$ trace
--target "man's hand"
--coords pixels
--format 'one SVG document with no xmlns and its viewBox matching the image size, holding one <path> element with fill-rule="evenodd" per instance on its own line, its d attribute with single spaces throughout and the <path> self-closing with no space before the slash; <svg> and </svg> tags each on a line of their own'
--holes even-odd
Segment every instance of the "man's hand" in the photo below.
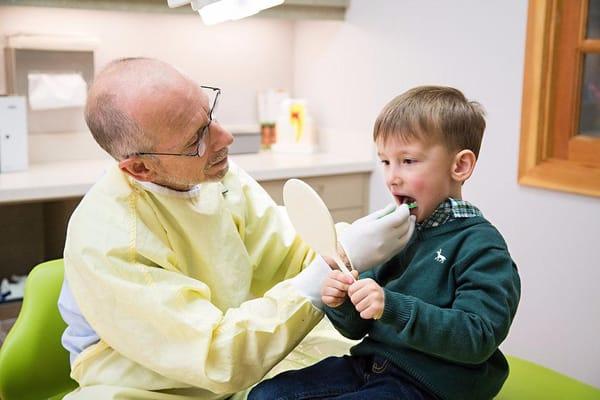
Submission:
<svg viewBox="0 0 600 400">
<path fill-rule="evenodd" d="M 330 307 L 335 308 L 344 303 L 347 295 L 348 287 L 353 283 L 353 279 L 339 270 L 332 270 L 323 283 L 321 291 L 321 299 L 324 304 Z M 353 271 L 352 273 L 355 279 L 359 276 L 357 271 Z"/>
<path fill-rule="evenodd" d="M 348 287 L 348 294 L 357 311 L 360 313 L 361 318 L 366 319 L 380 319 L 383 313 L 385 304 L 385 296 L 383 288 L 370 278 L 358 280 Z"/>
<path fill-rule="evenodd" d="M 390 204 L 385 208 L 374 212 L 354 222 L 340 233 L 339 240 L 353 268 L 361 272 L 383 263 L 402 250 L 413 234 L 415 223 L 415 217 L 411 216 L 407 205 L 396 206 L 395 204 Z"/>
</svg>

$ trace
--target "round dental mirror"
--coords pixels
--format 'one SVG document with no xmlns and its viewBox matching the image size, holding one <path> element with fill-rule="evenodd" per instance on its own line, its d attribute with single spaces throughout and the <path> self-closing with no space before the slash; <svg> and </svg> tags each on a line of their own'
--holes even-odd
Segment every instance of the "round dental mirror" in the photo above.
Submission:
<svg viewBox="0 0 600 400">
<path fill-rule="evenodd" d="M 342 271 L 352 276 L 346 266 L 339 258 L 337 251 L 337 237 L 333 220 L 331 215 L 325 204 L 316 191 L 306 183 L 298 179 L 290 179 L 284 184 L 283 191 L 283 201 L 290 219 L 297 232 L 304 241 L 314 250 L 321 255 L 334 259 Z"/>
</svg>

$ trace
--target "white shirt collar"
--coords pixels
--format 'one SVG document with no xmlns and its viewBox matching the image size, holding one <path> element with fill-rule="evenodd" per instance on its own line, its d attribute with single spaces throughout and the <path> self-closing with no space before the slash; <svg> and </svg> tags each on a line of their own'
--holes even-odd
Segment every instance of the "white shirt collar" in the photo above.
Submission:
<svg viewBox="0 0 600 400">
<path fill-rule="evenodd" d="M 160 185 L 150 182 L 140 181 L 134 178 L 134 181 L 145 189 L 153 193 L 157 194 L 183 198 L 190 198 L 195 197 L 199 193 L 201 188 L 201 184 L 198 184 L 186 191 L 180 191 L 176 190 Z"/>
</svg>

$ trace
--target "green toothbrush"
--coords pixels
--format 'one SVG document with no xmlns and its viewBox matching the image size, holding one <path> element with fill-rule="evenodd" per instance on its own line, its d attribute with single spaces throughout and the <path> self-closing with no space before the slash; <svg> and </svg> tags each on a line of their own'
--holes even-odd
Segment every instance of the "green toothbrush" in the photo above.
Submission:
<svg viewBox="0 0 600 400">
<path fill-rule="evenodd" d="M 405 203 L 409 209 L 413 209 L 418 207 L 416 202 L 412 202 L 407 204 Z M 396 210 L 395 208 L 384 215 L 379 216 L 377 219 L 383 218 L 385 216 L 390 214 Z"/>
</svg>

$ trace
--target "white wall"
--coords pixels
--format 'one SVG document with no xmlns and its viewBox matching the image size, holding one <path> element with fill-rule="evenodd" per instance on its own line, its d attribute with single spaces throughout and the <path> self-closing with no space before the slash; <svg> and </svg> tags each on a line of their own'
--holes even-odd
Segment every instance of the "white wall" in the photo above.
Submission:
<svg viewBox="0 0 600 400">
<path fill-rule="evenodd" d="M 481 0 L 352 0 L 345 22 L 299 22 L 295 27 L 295 91 L 307 96 L 318 109 L 319 122 L 333 132 L 326 139 L 329 145 L 344 148 L 350 143 L 369 148 L 373 120 L 382 106 L 394 96 L 416 85 L 437 84 L 457 86 L 470 98 L 480 101 L 488 111 L 487 127 L 480 159 L 473 178 L 465 185 L 465 198 L 479 206 L 487 217 L 502 231 L 519 266 L 522 282 L 522 299 L 512 330 L 503 347 L 505 352 L 532 360 L 600 387 L 600 346 L 596 343 L 600 326 L 600 297 L 597 284 L 600 280 L 600 200 L 595 198 L 524 187 L 517 184 L 517 174 L 527 1 Z M 376 209 L 388 200 L 379 172 L 372 183 L 371 206 Z"/>
<path fill-rule="evenodd" d="M 17 33 L 30 33 L 68 35 L 83 35 L 97 38 L 100 42 L 95 54 L 95 66 L 97 71 L 109 61 L 120 57 L 143 56 L 158 58 L 177 66 L 200 83 L 221 87 L 223 92 L 217 116 L 225 125 L 240 125 L 257 124 L 256 91 L 270 88 L 280 88 L 291 90 L 293 83 L 293 22 L 285 20 L 253 18 L 209 27 L 203 25 L 198 15 L 177 15 L 32 7 L 0 6 L 0 36 Z M 62 151 L 61 158 L 93 157 L 100 152 L 88 133 L 78 134 L 31 135 L 30 142 L 34 155 L 34 161 L 51 156 L 44 149 L 51 148 Z M 0 52 L 0 94 L 5 92 L 3 52 Z"/>
</svg>

